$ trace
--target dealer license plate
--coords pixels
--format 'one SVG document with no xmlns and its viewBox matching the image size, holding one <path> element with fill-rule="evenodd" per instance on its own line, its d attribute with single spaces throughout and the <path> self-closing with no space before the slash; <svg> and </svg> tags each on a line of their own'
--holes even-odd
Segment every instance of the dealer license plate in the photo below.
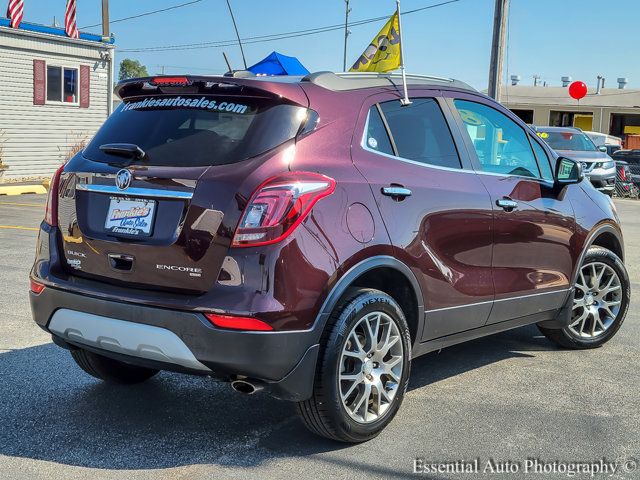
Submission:
<svg viewBox="0 0 640 480">
<path fill-rule="evenodd" d="M 120 197 L 111 197 L 106 219 L 105 224 L 105 230 L 109 232 L 119 234 L 131 236 L 151 236 L 156 204 L 155 200 L 141 199 L 128 199 Z"/>
</svg>

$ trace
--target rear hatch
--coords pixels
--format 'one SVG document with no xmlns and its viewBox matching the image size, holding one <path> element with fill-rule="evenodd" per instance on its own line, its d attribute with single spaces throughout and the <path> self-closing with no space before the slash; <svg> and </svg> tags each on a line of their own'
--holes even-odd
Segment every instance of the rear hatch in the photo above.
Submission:
<svg viewBox="0 0 640 480">
<path fill-rule="evenodd" d="M 58 217 L 64 251 L 65 267 L 71 274 L 129 286 L 187 292 L 203 292 L 210 289 L 218 277 L 246 197 L 240 191 L 250 174 L 270 157 L 270 152 L 294 138 L 303 125 L 307 106 L 292 84 L 290 98 L 262 88 L 221 78 L 217 82 L 211 79 L 175 78 L 165 81 L 161 78 L 130 82 L 119 88 L 124 101 L 106 122 L 86 148 L 69 162 L 61 178 Z"/>
</svg>

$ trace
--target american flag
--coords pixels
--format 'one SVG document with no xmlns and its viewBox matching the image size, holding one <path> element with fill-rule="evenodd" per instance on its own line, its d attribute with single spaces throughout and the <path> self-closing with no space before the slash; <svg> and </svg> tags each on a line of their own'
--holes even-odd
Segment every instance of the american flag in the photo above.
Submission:
<svg viewBox="0 0 640 480">
<path fill-rule="evenodd" d="M 7 16 L 10 20 L 10 26 L 17 29 L 22 21 L 24 14 L 24 0 L 10 0 L 7 10 Z"/>
<path fill-rule="evenodd" d="M 76 0 L 67 0 L 65 16 L 65 31 L 67 35 L 71 38 L 79 38 L 79 32 L 77 28 L 76 21 Z"/>
</svg>

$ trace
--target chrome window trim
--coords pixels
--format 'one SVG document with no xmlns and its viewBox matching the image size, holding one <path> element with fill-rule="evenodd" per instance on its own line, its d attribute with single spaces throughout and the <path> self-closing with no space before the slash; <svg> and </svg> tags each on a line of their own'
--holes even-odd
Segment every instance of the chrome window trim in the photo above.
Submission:
<svg viewBox="0 0 640 480">
<path fill-rule="evenodd" d="M 161 198 L 184 199 L 191 199 L 193 196 L 193 192 L 169 190 L 152 189 L 142 188 L 130 188 L 123 190 L 118 189 L 117 186 L 89 184 L 76 184 L 76 190 L 87 191 L 96 193 L 111 194 L 127 196 Z"/>
<path fill-rule="evenodd" d="M 365 123 L 360 145 L 362 149 L 368 152 L 392 159 L 397 160 L 414 165 L 443 171 L 456 172 L 471 174 L 486 175 L 507 178 L 520 178 L 537 182 L 551 187 L 554 183 L 541 178 L 519 175 L 507 174 L 468 169 L 462 166 L 459 168 L 455 168 L 447 167 L 424 163 L 412 160 L 378 151 L 367 146 L 366 137 L 368 131 L 370 112 L 370 108 L 367 113 L 367 118 Z"/>
</svg>

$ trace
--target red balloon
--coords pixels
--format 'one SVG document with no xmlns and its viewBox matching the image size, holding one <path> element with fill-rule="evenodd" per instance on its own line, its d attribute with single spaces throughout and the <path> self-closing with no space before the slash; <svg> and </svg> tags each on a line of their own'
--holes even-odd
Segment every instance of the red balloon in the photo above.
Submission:
<svg viewBox="0 0 640 480">
<path fill-rule="evenodd" d="M 583 98 L 587 95 L 588 89 L 587 85 L 581 81 L 576 81 L 571 83 L 569 87 L 569 94 L 573 99 L 579 100 Z"/>
</svg>

